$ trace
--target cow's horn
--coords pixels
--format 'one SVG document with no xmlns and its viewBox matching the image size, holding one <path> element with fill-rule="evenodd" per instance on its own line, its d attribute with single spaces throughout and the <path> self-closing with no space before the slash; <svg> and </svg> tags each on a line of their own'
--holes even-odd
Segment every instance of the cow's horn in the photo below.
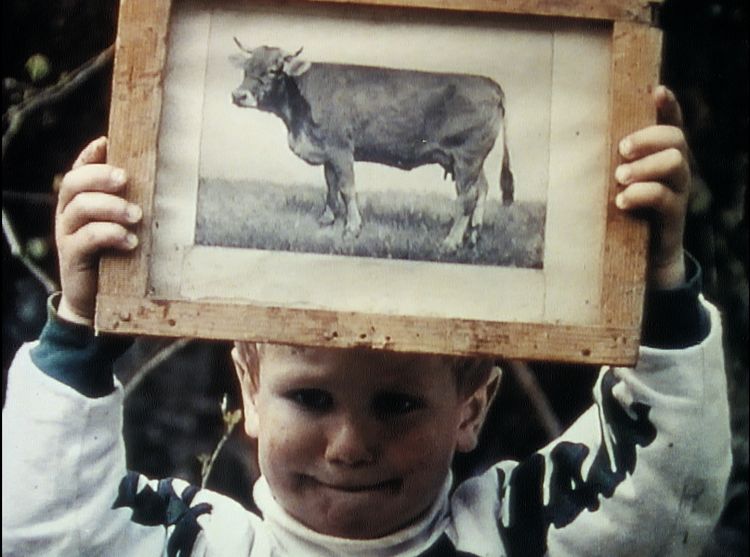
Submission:
<svg viewBox="0 0 750 557">
<path fill-rule="evenodd" d="M 298 49 L 298 51 L 293 54 L 288 55 L 285 59 L 289 60 L 296 57 L 300 55 L 304 47 L 300 47 L 300 49 Z"/>
<path fill-rule="evenodd" d="M 240 41 L 235 37 L 233 37 L 234 41 L 241 50 L 249 54 L 253 53 L 252 52 L 252 49 L 248 49 L 242 45 Z"/>
</svg>

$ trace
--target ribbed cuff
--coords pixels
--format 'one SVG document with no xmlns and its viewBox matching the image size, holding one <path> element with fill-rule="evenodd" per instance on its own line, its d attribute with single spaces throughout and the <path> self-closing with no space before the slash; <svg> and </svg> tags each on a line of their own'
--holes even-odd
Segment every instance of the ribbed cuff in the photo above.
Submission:
<svg viewBox="0 0 750 557">
<path fill-rule="evenodd" d="M 60 298 L 60 292 L 49 296 L 47 306 L 48 318 L 40 336 L 38 344 L 30 352 L 33 363 L 47 375 L 73 388 L 86 397 L 95 398 L 108 395 L 114 390 L 113 363 L 132 343 L 132 339 L 105 335 L 97 336 L 92 328 L 67 321 L 57 316 L 56 308 Z"/>
<path fill-rule="evenodd" d="M 685 252 L 686 281 L 676 288 L 647 290 L 646 295 L 642 336 L 642 344 L 649 347 L 665 349 L 679 349 L 699 344 L 708 336 L 710 329 L 710 319 L 708 313 L 700 302 L 699 297 L 702 287 L 702 271 L 699 264 L 689 253 Z"/>
</svg>

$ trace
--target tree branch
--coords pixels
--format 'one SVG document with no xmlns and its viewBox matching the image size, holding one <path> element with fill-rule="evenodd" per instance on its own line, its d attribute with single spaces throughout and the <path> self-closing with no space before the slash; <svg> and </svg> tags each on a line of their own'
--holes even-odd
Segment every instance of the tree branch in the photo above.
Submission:
<svg viewBox="0 0 750 557">
<path fill-rule="evenodd" d="M 502 367 L 507 367 L 513 374 L 519 385 L 526 395 L 536 413 L 537 418 L 550 439 L 558 437 L 562 432 L 562 427 L 549 402 L 547 397 L 537 381 L 532 371 L 526 363 L 518 361 L 509 361 Z"/>
<path fill-rule="evenodd" d="M 224 431 L 222 436 L 213 451 L 210 455 L 204 453 L 197 456 L 201 466 L 201 487 L 205 488 L 218 456 L 232 432 L 234 428 L 242 419 L 242 410 L 238 409 L 230 412 L 227 407 L 227 395 L 225 392 L 220 407 L 224 424 Z"/>
<path fill-rule="evenodd" d="M 10 248 L 11 255 L 20 261 L 39 282 L 40 280 L 48 295 L 60 289 L 55 281 L 48 276 L 32 259 L 27 256 L 19 241 L 13 225 L 6 213 L 4 206 L 2 209 L 2 224 L 3 234 Z"/>
<path fill-rule="evenodd" d="M 15 105 L 10 106 L 3 116 L 3 120 L 8 126 L 2 137 L 2 160 L 5 161 L 7 149 L 22 127 L 27 118 L 37 111 L 47 106 L 65 99 L 94 74 L 104 67 L 112 60 L 114 52 L 114 44 L 80 66 L 74 71 L 60 79 L 56 84 L 37 92 L 27 99 Z M 11 254 L 23 264 L 35 278 L 41 282 L 47 292 L 51 293 L 59 289 L 58 285 L 32 260 L 27 256 L 20 242 L 10 219 L 3 206 L 2 215 L 2 222 L 3 234 L 10 247 Z"/>
<path fill-rule="evenodd" d="M 124 397 L 126 398 L 131 395 L 147 375 L 154 369 L 191 342 L 191 339 L 183 338 L 172 342 L 158 351 L 142 364 L 133 374 L 130 379 L 124 387 Z"/>
<path fill-rule="evenodd" d="M 60 79 L 57 83 L 40 91 L 18 104 L 10 107 L 3 116 L 3 120 L 8 126 L 2 137 L 2 158 L 5 159 L 6 152 L 8 147 L 23 125 L 24 121 L 31 115 L 42 108 L 61 101 L 71 94 L 94 74 L 103 68 L 112 61 L 114 54 L 114 44 L 103 51 Z"/>
</svg>

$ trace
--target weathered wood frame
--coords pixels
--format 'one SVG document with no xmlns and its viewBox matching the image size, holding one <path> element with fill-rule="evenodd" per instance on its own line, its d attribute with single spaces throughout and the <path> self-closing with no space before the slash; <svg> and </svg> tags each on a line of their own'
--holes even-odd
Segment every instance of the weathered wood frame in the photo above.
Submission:
<svg viewBox="0 0 750 557">
<path fill-rule="evenodd" d="M 648 230 L 644 222 L 627 216 L 613 206 L 617 188 L 612 180 L 607 197 L 605 244 L 602 275 L 601 312 L 598 324 L 587 326 L 446 319 L 257 306 L 238 303 L 158 299 L 149 294 L 148 279 L 155 177 L 157 165 L 157 142 L 162 101 L 162 76 L 166 59 L 171 0 L 121 0 L 109 130 L 108 162 L 125 168 L 130 178 L 126 197 L 144 208 L 144 219 L 139 231 L 142 247 L 128 256 L 108 255 L 101 260 L 95 328 L 104 332 L 225 339 L 245 339 L 337 347 L 365 346 L 404 351 L 467 354 L 497 354 L 507 358 L 532 359 L 623 365 L 635 363 L 640 335 L 647 258 Z M 566 0 L 558 2 L 526 0 L 327 0 L 328 4 L 352 4 L 521 14 L 557 18 L 589 19 L 611 23 L 611 100 L 609 177 L 618 162 L 617 139 L 656 120 L 650 91 L 658 81 L 661 51 L 661 33 L 652 23 L 657 2 L 642 0 Z"/>
</svg>

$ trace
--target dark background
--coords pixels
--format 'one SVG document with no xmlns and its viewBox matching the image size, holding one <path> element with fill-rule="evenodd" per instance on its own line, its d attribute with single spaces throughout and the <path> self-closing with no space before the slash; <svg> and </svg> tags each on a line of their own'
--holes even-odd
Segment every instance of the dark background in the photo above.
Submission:
<svg viewBox="0 0 750 557">
<path fill-rule="evenodd" d="M 686 245 L 704 267 L 704 292 L 723 312 L 732 419 L 734 464 L 725 510 L 706 555 L 747 555 L 748 487 L 748 238 L 747 219 L 748 139 L 748 26 L 746 2 L 667 0 L 660 11 L 660 23 L 666 34 L 662 80 L 676 92 L 685 114 L 685 129 L 695 157 L 695 181 L 686 234 Z M 105 65 L 71 93 L 32 112 L 17 132 L 9 132 L 9 110 L 54 84 L 112 44 L 115 35 L 117 4 L 114 0 L 4 0 L 3 7 L 3 224 L 4 228 L 2 310 L 3 400 L 7 367 L 19 344 L 37 337 L 45 319 L 46 289 L 11 252 L 6 222 L 12 223 L 23 255 L 58 281 L 52 227 L 57 182 L 87 141 L 106 132 L 110 91 L 111 63 Z M 157 363 L 127 398 L 125 435 L 129 448 L 129 466 L 152 476 L 177 475 L 194 482 L 200 482 L 199 454 L 213 451 L 223 427 L 219 403 L 223 393 L 229 393 L 230 409 L 239 406 L 227 344 L 193 341 L 170 353 L 170 339 L 138 339 L 116 368 L 124 383 L 146 365 Z M 522 457 L 546 442 L 556 423 L 565 426 L 590 403 L 589 391 L 597 371 L 586 367 L 547 364 L 528 367 L 505 374 L 503 390 L 492 414 L 479 453 L 456 462 L 459 475 L 489 459 Z M 250 444 L 237 429 L 221 453 L 208 485 L 251 506 L 250 491 L 255 471 Z M 518 379 L 530 377 L 540 388 L 555 417 L 543 419 L 528 387 Z"/>
</svg>

